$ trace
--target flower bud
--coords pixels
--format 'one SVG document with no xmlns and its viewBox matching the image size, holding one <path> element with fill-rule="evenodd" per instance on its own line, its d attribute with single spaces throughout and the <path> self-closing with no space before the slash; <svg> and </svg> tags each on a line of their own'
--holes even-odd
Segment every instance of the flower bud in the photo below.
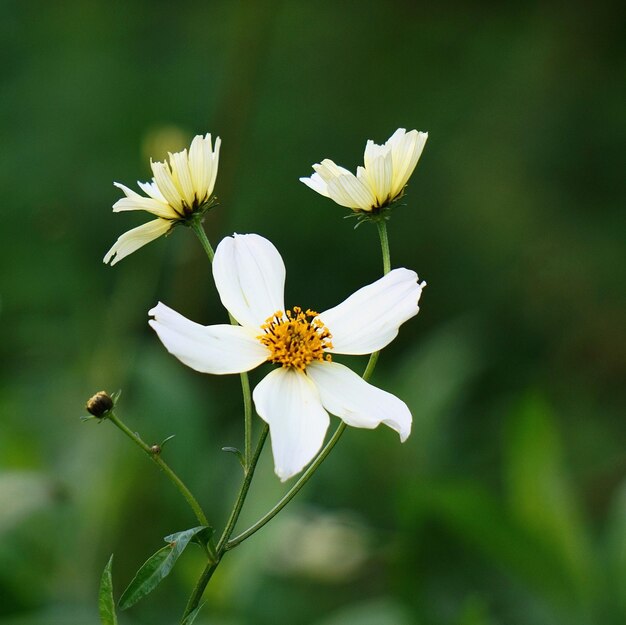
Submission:
<svg viewBox="0 0 626 625">
<path fill-rule="evenodd" d="M 87 401 L 86 408 L 89 413 L 98 418 L 102 418 L 113 408 L 114 404 L 113 399 L 104 391 L 100 391 L 93 396 Z"/>
</svg>

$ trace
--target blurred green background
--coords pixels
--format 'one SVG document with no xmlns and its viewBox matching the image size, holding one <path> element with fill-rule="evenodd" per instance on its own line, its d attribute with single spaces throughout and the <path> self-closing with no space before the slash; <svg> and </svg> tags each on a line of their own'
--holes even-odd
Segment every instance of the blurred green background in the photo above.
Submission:
<svg viewBox="0 0 626 625">
<path fill-rule="evenodd" d="M 0 622 L 4 625 L 97 625 L 97 580 L 112 551 L 117 594 L 168 533 L 196 525 L 178 494 L 149 461 L 109 424 L 80 423 L 84 402 L 94 391 L 124 389 L 119 414 L 150 443 L 176 433 L 165 456 L 195 491 L 218 528 L 223 524 L 240 480 L 239 465 L 219 448 L 242 443 L 242 419 L 237 376 L 218 378 L 195 373 L 167 354 L 146 323 L 148 309 L 160 300 L 203 324 L 225 322 L 200 245 L 183 227 L 109 268 L 100 260 L 119 234 L 147 220 L 140 214 L 112 215 L 111 206 L 120 195 L 111 183 L 149 179 L 149 160 L 183 147 L 197 133 L 211 132 L 223 140 L 216 192 L 222 202 L 205 224 L 214 244 L 231 232 L 258 232 L 276 243 L 288 267 L 287 302 L 324 310 L 381 274 L 376 228 L 341 219 L 347 212 L 298 182 L 325 156 L 353 170 L 361 161 L 366 139 L 383 142 L 398 126 L 429 131 L 429 142 L 390 228 L 393 265 L 414 268 L 428 283 L 419 312 L 381 358 L 374 382 L 408 401 L 414 416 L 414 433 L 403 446 L 389 429 L 349 431 L 307 487 L 285 513 L 226 558 L 210 586 L 200 625 L 620 625 L 626 622 L 626 471 L 623 199 L 626 75 L 623 11 L 617 3 L 526 3 L 314 2 L 3 0 L 0 4 L 1 273 L 0 496 Z M 153 595 L 119 618 L 122 625 L 172 625 L 202 567 L 201 555 L 191 549 Z M 239 526 L 246 528 L 284 493 L 266 452 Z"/>
</svg>

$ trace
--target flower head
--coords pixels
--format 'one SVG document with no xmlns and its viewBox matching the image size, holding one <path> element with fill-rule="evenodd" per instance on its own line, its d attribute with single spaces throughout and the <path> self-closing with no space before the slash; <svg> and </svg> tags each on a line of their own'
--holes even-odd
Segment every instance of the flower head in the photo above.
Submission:
<svg viewBox="0 0 626 625">
<path fill-rule="evenodd" d="M 340 205 L 360 212 L 375 213 L 385 208 L 402 197 L 406 185 L 418 162 L 428 137 L 427 133 L 400 128 L 382 145 L 375 144 L 371 139 L 367 142 L 364 155 L 364 167 L 358 167 L 356 176 L 346 169 L 337 165 L 331 159 L 325 159 L 321 162 L 313 165 L 315 172 L 310 178 L 299 178 L 305 184 L 322 195 L 330 198 Z"/>
<path fill-rule="evenodd" d="M 113 183 L 126 194 L 113 205 L 113 212 L 144 210 L 154 215 L 158 218 L 122 234 L 104 257 L 104 262 L 114 264 L 151 241 L 168 232 L 176 225 L 188 221 L 191 217 L 203 212 L 212 206 L 213 192 L 218 168 L 219 152 L 221 142 L 218 136 L 213 149 L 210 133 L 204 136 L 198 135 L 193 139 L 189 150 L 169 154 L 169 162 L 150 162 L 154 177 L 151 182 L 137 183 L 147 196 L 141 195 L 119 183 Z"/>
<path fill-rule="evenodd" d="M 322 446 L 329 423 L 329 413 L 336 415 L 350 426 L 372 428 L 384 423 L 399 433 L 403 442 L 410 435 L 411 415 L 406 404 L 394 396 L 369 384 L 345 366 L 332 361 L 332 354 L 367 354 L 383 348 L 395 338 L 402 323 L 417 314 L 420 296 L 425 283 L 419 283 L 415 272 L 403 268 L 395 269 L 377 281 L 360 289 L 337 306 L 319 314 L 314 311 L 297 307 L 287 310 L 284 304 L 285 267 L 280 255 L 271 242 L 255 233 L 225 238 L 217 248 L 213 263 L 213 274 L 222 303 L 240 325 L 201 326 L 160 303 L 148 313 L 154 317 L 149 322 L 169 352 L 196 371 L 213 374 L 230 374 L 248 371 L 267 361 L 282 365 L 269 373 L 254 389 L 253 398 L 258 415 L 269 424 L 276 473 L 283 481 L 302 470 L 315 456 Z"/>
</svg>

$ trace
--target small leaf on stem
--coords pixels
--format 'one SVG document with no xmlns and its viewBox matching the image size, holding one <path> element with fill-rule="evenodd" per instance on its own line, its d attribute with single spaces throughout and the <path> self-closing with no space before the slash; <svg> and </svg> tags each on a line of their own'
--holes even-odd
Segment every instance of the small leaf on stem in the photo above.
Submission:
<svg viewBox="0 0 626 625">
<path fill-rule="evenodd" d="M 171 571 L 179 557 L 193 538 L 200 533 L 210 528 L 199 526 L 194 528 L 173 534 L 165 537 L 165 541 L 169 543 L 150 557 L 141 567 L 120 598 L 119 605 L 120 609 L 125 610 L 132 606 L 153 590 Z"/>
<path fill-rule="evenodd" d="M 245 471 L 245 460 L 243 455 L 241 451 L 238 449 L 234 447 L 224 447 L 223 446 L 222 451 L 236 455 L 242 467 Z"/>
</svg>

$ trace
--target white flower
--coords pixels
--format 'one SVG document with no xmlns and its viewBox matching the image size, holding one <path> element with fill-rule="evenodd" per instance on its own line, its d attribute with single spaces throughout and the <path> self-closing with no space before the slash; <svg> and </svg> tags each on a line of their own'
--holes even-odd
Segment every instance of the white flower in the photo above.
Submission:
<svg viewBox="0 0 626 625">
<path fill-rule="evenodd" d="M 169 155 L 169 162 L 150 162 L 154 176 L 151 182 L 142 183 L 138 182 L 139 187 L 146 193 L 147 197 L 139 194 L 120 183 L 114 183 L 126 195 L 113 205 L 113 212 L 144 210 L 154 215 L 158 218 L 122 234 L 104 257 L 104 262 L 114 264 L 151 241 L 168 232 L 177 224 L 185 221 L 196 213 L 210 206 L 218 168 L 219 152 L 221 141 L 217 138 L 213 149 L 210 133 L 204 136 L 198 135 L 193 139 L 190 148 Z"/>
<path fill-rule="evenodd" d="M 200 326 L 160 303 L 148 313 L 155 317 L 149 322 L 169 352 L 194 370 L 212 374 L 230 374 L 248 371 L 267 361 L 283 365 L 268 374 L 255 388 L 253 396 L 257 414 L 269 424 L 276 473 L 283 481 L 301 471 L 315 456 L 322 446 L 329 423 L 329 412 L 339 417 L 348 425 L 373 429 L 382 422 L 397 431 L 403 441 L 410 435 L 411 415 L 406 404 L 394 396 L 369 384 L 344 365 L 332 362 L 332 354 L 367 354 L 383 348 L 395 338 L 402 323 L 417 314 L 419 300 L 424 283 L 418 283 L 415 272 L 403 268 L 395 269 L 377 281 L 360 289 L 339 305 L 320 314 L 296 307 L 289 311 L 284 308 L 285 267 L 282 258 L 271 242 L 255 233 L 224 238 L 217 248 L 213 264 L 214 278 L 222 303 L 240 325 Z"/>
<path fill-rule="evenodd" d="M 356 176 L 346 169 L 337 165 L 331 159 L 325 159 L 320 163 L 312 165 L 315 172 L 310 178 L 299 178 L 302 182 L 318 193 L 330 198 L 340 205 L 357 211 L 376 212 L 380 209 L 388 206 L 402 196 L 405 187 L 418 162 L 429 134 L 412 130 L 408 132 L 399 127 L 384 145 L 375 144 L 371 139 L 367 142 L 364 155 L 364 167 L 358 167 Z"/>
</svg>

